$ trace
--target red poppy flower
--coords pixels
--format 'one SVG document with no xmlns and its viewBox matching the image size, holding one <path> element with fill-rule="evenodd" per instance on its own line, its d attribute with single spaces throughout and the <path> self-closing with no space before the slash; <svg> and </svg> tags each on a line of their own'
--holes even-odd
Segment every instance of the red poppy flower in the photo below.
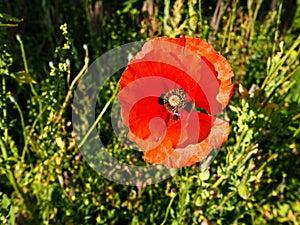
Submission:
<svg viewBox="0 0 300 225">
<path fill-rule="evenodd" d="M 219 54 L 205 40 L 189 37 L 174 38 L 158 37 L 145 43 L 141 50 L 129 63 L 120 80 L 120 91 L 118 96 L 121 104 L 121 114 L 123 122 L 129 129 L 128 137 L 132 141 L 136 142 L 144 153 L 144 160 L 152 163 L 163 164 L 169 167 L 183 167 L 202 161 L 213 149 L 222 145 L 227 139 L 229 132 L 229 123 L 213 116 L 223 110 L 231 98 L 233 87 L 231 80 L 233 73 L 231 67 L 224 57 Z"/>
</svg>

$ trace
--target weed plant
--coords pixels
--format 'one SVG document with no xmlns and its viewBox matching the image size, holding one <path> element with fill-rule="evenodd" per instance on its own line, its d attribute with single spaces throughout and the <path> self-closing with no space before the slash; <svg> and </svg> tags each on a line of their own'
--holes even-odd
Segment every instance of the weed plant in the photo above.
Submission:
<svg viewBox="0 0 300 225">
<path fill-rule="evenodd" d="M 300 132 L 299 121 L 300 65 L 299 61 L 300 31 L 300 1 L 228 0 L 209 1 L 195 0 L 132 0 L 38 1 L 13 0 L 0 3 L 0 163 L 0 224 L 170 224 L 174 225 L 191 224 L 300 224 Z M 131 41 L 144 40 L 163 35 L 174 37 L 188 35 L 208 40 L 214 47 L 229 60 L 234 71 L 235 91 L 224 116 L 232 125 L 229 139 L 206 170 L 200 170 L 198 165 L 181 169 L 175 176 L 160 183 L 144 187 L 123 186 L 110 181 L 97 174 L 87 163 L 78 149 L 72 129 L 71 117 L 72 97 L 78 81 L 86 72 L 90 63 L 106 51 Z M 112 132 L 108 107 L 97 127 L 108 151 L 117 158 L 136 165 L 143 162 L 141 157 L 117 139 Z M 98 99 L 96 113 L 100 113 L 110 100 L 117 87 L 118 76 L 107 82 Z"/>
</svg>

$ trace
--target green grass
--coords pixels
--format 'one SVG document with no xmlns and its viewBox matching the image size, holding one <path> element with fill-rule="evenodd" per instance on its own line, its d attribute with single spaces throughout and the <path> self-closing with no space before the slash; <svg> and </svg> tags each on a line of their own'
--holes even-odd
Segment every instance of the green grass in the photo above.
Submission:
<svg viewBox="0 0 300 225">
<path fill-rule="evenodd" d="M 224 1 L 179 0 L 151 1 L 77 1 L 50 2 L 45 0 L 38 2 L 16 0 L 1 2 L 0 23 L 0 149 L 0 222 L 4 224 L 206 224 L 300 224 L 300 160 L 300 130 L 299 126 L 300 78 L 299 50 L 300 46 L 300 0 L 294 4 L 280 0 L 271 8 L 271 1 Z M 90 63 L 108 50 L 131 41 L 144 40 L 163 35 L 174 37 L 189 35 L 206 39 L 230 62 L 234 71 L 235 91 L 224 116 L 232 124 L 229 138 L 207 170 L 201 172 L 198 165 L 181 169 L 175 176 L 160 183 L 144 187 L 123 186 L 108 180 L 99 175 L 89 166 L 77 147 L 72 131 L 71 116 L 72 95 L 78 79 L 85 74 Z M 111 154 L 130 163 L 141 163 L 141 155 L 134 155 L 129 146 L 121 144 L 112 133 L 109 114 L 105 113 L 97 125 Z M 117 79 L 111 79 L 103 89 L 97 103 L 97 113 L 101 112 L 117 87 Z"/>
</svg>

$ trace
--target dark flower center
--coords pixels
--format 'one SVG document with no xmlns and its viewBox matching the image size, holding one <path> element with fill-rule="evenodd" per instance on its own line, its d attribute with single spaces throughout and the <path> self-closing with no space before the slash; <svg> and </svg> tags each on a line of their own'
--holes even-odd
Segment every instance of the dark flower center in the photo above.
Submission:
<svg viewBox="0 0 300 225">
<path fill-rule="evenodd" d="M 169 113 L 173 114 L 173 119 L 176 120 L 178 119 L 178 116 L 180 116 L 180 112 L 184 109 L 186 109 L 188 112 L 191 108 L 192 104 L 192 102 L 187 102 L 186 97 L 186 93 L 184 89 L 180 88 L 178 89 L 173 89 L 165 94 L 162 94 L 159 99 L 158 102 L 166 108 Z"/>
</svg>

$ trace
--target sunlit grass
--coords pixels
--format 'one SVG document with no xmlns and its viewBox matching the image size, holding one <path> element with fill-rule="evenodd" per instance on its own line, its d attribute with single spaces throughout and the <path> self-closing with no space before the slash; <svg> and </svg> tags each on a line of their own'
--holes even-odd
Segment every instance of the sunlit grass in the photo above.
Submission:
<svg viewBox="0 0 300 225">
<path fill-rule="evenodd" d="M 236 224 L 300 224 L 300 214 L 299 129 L 299 94 L 300 68 L 299 58 L 300 2 L 290 11 L 286 2 L 280 1 L 271 9 L 268 1 L 222 1 L 180 0 L 172 1 L 126 1 L 121 4 L 117 1 L 87 1 L 79 7 L 72 1 L 58 5 L 45 1 L 40 5 L 31 5 L 32 15 L 25 11 L 12 11 L 13 7 L 21 9 L 24 2 L 5 3 L 5 14 L 0 14 L 0 74 L 1 78 L 0 99 L 0 207 L 0 221 L 4 224 L 92 224 Z M 85 73 L 89 64 L 107 50 L 130 41 L 146 39 L 163 35 L 174 37 L 189 35 L 206 39 L 231 62 L 234 73 L 235 92 L 224 115 L 231 125 L 229 141 L 223 146 L 211 165 L 202 172 L 198 165 L 182 169 L 172 178 L 151 186 L 141 187 L 122 186 L 100 176 L 90 167 L 78 149 L 72 129 L 70 113 L 73 93 L 78 81 Z M 133 154 L 128 145 L 111 136 L 110 117 L 103 115 L 97 125 L 104 135 L 108 150 L 115 156 L 137 164 L 141 157 Z M 112 80 L 101 92 L 96 111 L 104 113 L 112 101 L 111 97 L 117 86 L 116 80 Z M 291 11 L 295 14 L 291 21 L 284 20 Z M 51 13 L 57 15 L 54 20 Z"/>
</svg>

